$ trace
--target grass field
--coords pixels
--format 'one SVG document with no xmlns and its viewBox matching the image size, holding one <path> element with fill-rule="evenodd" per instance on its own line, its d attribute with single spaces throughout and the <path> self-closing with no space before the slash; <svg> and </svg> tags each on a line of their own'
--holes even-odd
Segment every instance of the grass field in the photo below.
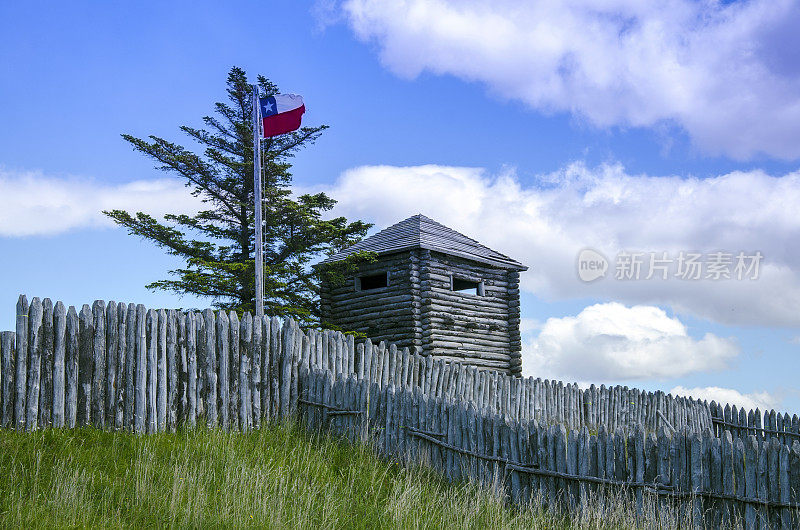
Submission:
<svg viewBox="0 0 800 530">
<path fill-rule="evenodd" d="M 490 493 L 469 484 L 448 484 L 426 469 L 407 470 L 382 462 L 367 449 L 308 433 L 295 426 L 282 425 L 249 434 L 227 433 L 202 429 L 177 433 L 140 436 L 87 429 L 71 430 L 45 430 L 32 433 L 0 432 L 0 527 L 239 527 L 243 526 L 285 528 L 509 528 L 627 527 L 632 520 L 625 512 L 601 519 L 591 515 L 569 521 L 535 509 L 512 509 Z"/>
</svg>

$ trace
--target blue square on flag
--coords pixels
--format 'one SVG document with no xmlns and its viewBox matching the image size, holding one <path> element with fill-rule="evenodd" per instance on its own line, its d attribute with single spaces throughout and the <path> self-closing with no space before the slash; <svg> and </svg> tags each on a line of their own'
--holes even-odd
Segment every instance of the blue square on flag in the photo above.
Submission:
<svg viewBox="0 0 800 530">
<path fill-rule="evenodd" d="M 262 118 L 277 114 L 278 113 L 276 101 L 275 97 L 269 96 L 264 98 L 260 98 L 261 110 L 261 114 Z"/>
</svg>

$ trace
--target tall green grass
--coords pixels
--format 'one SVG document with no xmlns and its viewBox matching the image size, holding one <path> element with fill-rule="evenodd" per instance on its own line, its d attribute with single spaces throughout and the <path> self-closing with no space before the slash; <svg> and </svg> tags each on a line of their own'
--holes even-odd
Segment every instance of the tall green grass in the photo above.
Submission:
<svg viewBox="0 0 800 530">
<path fill-rule="evenodd" d="M 279 425 L 247 434 L 200 429 L 170 434 L 140 436 L 92 429 L 38 431 L 32 433 L 0 432 L 0 527 L 259 527 L 315 529 L 324 528 L 563 528 L 575 527 L 622 528 L 637 525 L 637 519 L 625 508 L 602 514 L 588 508 L 578 519 L 565 519 L 537 508 L 511 508 L 494 495 L 471 484 L 449 484 L 425 468 L 404 469 L 381 461 L 366 447 L 347 444 L 288 425 Z"/>
</svg>

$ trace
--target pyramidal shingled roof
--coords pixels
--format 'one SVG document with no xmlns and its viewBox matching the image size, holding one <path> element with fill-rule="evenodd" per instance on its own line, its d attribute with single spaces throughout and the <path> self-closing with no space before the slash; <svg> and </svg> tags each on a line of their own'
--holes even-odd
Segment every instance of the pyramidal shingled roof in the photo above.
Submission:
<svg viewBox="0 0 800 530">
<path fill-rule="evenodd" d="M 468 259 L 506 269 L 527 270 L 527 267 L 507 256 L 491 249 L 464 235 L 437 222 L 421 214 L 417 214 L 385 229 L 325 259 L 322 263 L 329 263 L 341 260 L 352 254 L 361 251 L 375 252 L 380 255 L 420 248 Z"/>
</svg>

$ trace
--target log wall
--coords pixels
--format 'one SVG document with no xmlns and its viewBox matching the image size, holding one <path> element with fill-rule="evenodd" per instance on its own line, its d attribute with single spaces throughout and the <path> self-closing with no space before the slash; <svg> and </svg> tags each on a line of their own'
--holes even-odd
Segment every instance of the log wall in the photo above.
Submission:
<svg viewBox="0 0 800 530">
<path fill-rule="evenodd" d="M 394 342 L 399 348 L 407 347 L 414 351 L 421 351 L 420 330 L 416 320 L 419 310 L 419 287 L 416 258 L 411 251 L 387 256 L 381 256 L 377 262 L 360 264 L 357 274 L 346 277 L 343 284 L 334 286 L 324 284 L 321 294 L 322 320 L 348 331 L 363 333 L 377 341 Z M 385 272 L 389 272 L 388 287 L 367 290 L 356 290 L 356 277 Z"/>
<path fill-rule="evenodd" d="M 435 252 L 421 250 L 421 323 L 424 351 L 436 357 L 464 363 L 484 369 L 498 370 L 517 375 L 521 373 L 518 308 L 519 304 L 518 273 Z M 483 294 L 456 292 L 451 289 L 451 277 L 484 283 Z M 516 313 L 512 313 L 511 308 L 516 308 Z"/>
<path fill-rule="evenodd" d="M 516 375 L 521 374 L 521 353 L 519 299 L 519 273 L 427 250 L 418 249 L 401 253 L 379 257 L 376 263 L 362 264 L 357 275 L 347 277 L 343 285 L 336 286 L 324 285 L 321 294 L 324 320 L 349 331 L 361 332 L 377 341 L 394 342 L 399 347 L 407 347 L 414 353 L 468 364 L 482 369 L 497 370 Z M 389 285 L 385 288 L 362 291 L 356 290 L 356 276 L 373 274 L 389 270 Z M 484 287 L 482 295 L 452 291 L 451 277 L 482 282 Z"/>
</svg>

